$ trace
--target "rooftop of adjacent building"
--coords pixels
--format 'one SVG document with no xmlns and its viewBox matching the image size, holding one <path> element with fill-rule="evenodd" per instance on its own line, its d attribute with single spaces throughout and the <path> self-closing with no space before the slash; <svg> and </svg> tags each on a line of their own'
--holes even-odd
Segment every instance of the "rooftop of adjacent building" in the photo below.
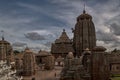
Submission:
<svg viewBox="0 0 120 80">
<path fill-rule="evenodd" d="M 3 36 L 2 37 L 1 41 L 0 39 L 0 44 L 10 44 L 8 41 L 7 42 Z"/>
</svg>

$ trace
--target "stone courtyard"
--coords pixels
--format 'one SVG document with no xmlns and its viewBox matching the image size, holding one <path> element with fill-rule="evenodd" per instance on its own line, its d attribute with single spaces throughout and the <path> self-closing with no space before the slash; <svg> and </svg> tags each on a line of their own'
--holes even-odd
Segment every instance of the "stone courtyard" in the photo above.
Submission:
<svg viewBox="0 0 120 80">
<path fill-rule="evenodd" d="M 62 69 L 62 67 L 56 66 L 55 67 L 53 70 L 46 70 L 38 71 L 34 77 L 35 77 L 35 80 L 59 80 L 60 76 L 60 73 Z M 30 80 L 30 77 L 24 77 L 24 80 Z M 55 75 L 56 75 L 56 76 L 55 77 Z"/>
</svg>

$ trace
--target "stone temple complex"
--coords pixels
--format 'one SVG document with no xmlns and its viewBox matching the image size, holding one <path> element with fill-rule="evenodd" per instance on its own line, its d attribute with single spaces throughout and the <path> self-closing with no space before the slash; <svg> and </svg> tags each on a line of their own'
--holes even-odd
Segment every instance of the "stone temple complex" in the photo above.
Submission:
<svg viewBox="0 0 120 80">
<path fill-rule="evenodd" d="M 51 49 L 51 53 L 54 55 L 56 55 L 56 57 L 61 56 L 66 53 L 71 52 L 75 53 L 73 54 L 77 56 L 79 56 L 83 54 L 81 53 L 85 50 L 83 49 L 89 48 L 91 51 L 96 45 L 96 41 L 95 28 L 94 24 L 92 20 L 92 16 L 86 13 L 85 9 L 83 12 L 83 14 L 81 14 L 81 15 L 77 17 L 77 22 L 75 26 L 75 29 L 73 29 L 73 35 L 74 33 L 73 41 L 70 40 L 65 31 L 64 29 L 62 33 L 62 34 L 59 39 L 56 39 L 54 44 L 53 42 Z"/>
<path fill-rule="evenodd" d="M 103 47 L 99 46 L 97 47 L 95 47 L 91 53 L 91 50 L 90 52 L 88 48 L 84 51 L 80 57 L 81 58 L 74 58 L 73 54 L 71 53 L 70 53 L 66 56 L 65 63 L 64 67 L 61 73 L 61 77 L 60 80 L 109 80 L 109 65 L 107 59 L 106 59 L 104 54 L 106 53 L 103 51 L 107 50 Z M 100 60 L 101 59 L 103 60 Z"/>
<path fill-rule="evenodd" d="M 45 50 L 40 50 L 39 52 L 35 53 L 27 47 L 26 47 L 24 51 L 20 53 L 15 55 L 13 54 L 13 50 L 11 44 L 5 40 L 3 36 L 1 41 L 0 39 L 0 80 L 113 80 L 115 79 L 111 79 L 115 76 L 119 76 L 120 74 L 120 50 L 116 49 L 110 52 L 105 52 L 106 50 L 107 49 L 102 46 L 97 46 L 96 43 L 96 37 L 95 28 L 94 24 L 92 20 L 92 16 L 89 14 L 84 10 L 83 9 L 83 13 L 77 17 L 76 21 L 75 28 L 72 29 L 73 35 L 73 39 L 70 39 L 65 30 L 64 28 L 63 31 L 59 38 L 55 40 L 51 47 L 51 52 L 43 51 Z M 59 77 L 57 76 L 56 78 L 57 72 L 60 72 Z M 47 75 L 47 79 L 46 79 L 42 77 L 46 77 Z"/>
<path fill-rule="evenodd" d="M 60 80 L 111 80 L 110 76 L 113 75 L 111 76 L 118 74 L 116 75 L 120 74 L 120 64 L 119 59 L 120 57 L 115 55 L 119 55 L 119 51 L 118 53 L 117 50 L 114 50 L 113 52 L 109 53 L 104 51 L 107 49 L 102 46 L 96 46 L 96 37 L 95 28 L 94 24 L 92 20 L 92 16 L 85 12 L 87 11 L 83 10 L 83 13 L 79 16 L 77 18 L 77 22 L 74 29 L 72 29 L 73 31 L 73 39 L 71 42 L 64 29 L 62 33 L 62 34 L 59 39 L 56 39 L 54 44 L 53 42 L 51 49 L 51 53 L 58 59 L 55 60 L 58 60 L 59 56 L 62 56 L 64 59 L 64 67 L 61 73 L 61 75 Z M 61 58 L 61 62 L 63 61 Z M 67 52 L 68 54 L 68 55 L 66 54 Z M 64 54 L 65 56 L 62 55 Z M 68 45 L 69 43 L 69 47 Z M 65 37 L 62 37 L 63 36 Z"/>
</svg>

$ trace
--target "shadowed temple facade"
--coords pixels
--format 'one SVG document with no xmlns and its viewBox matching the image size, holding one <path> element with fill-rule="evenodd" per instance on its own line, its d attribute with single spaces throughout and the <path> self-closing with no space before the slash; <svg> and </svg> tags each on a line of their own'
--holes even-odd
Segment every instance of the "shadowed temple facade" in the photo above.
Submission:
<svg viewBox="0 0 120 80">
<path fill-rule="evenodd" d="M 96 46 L 96 39 L 95 28 L 94 24 L 92 20 L 92 16 L 86 13 L 85 9 L 81 15 L 77 17 L 77 23 L 75 25 L 75 29 L 72 29 L 73 31 L 74 36 L 73 37 L 72 46 L 74 50 L 74 52 L 69 52 L 64 61 L 64 67 L 61 73 L 61 75 L 60 80 L 109 80 L 110 75 L 109 64 L 106 56 L 105 55 L 105 50 L 107 49 L 101 46 Z M 73 56 L 75 55 L 76 57 Z"/>
<path fill-rule="evenodd" d="M 64 63 L 65 62 L 64 68 L 63 69 L 61 73 L 61 77 L 60 80 L 109 80 L 109 65 L 107 59 L 106 59 L 104 54 L 106 53 L 104 52 L 106 49 L 104 47 L 100 46 L 97 47 L 95 47 L 91 53 L 91 50 L 90 52 L 88 48 L 85 50 L 84 51 L 80 57 L 81 58 L 75 58 L 71 52 L 67 54 L 69 55 L 66 56 Z"/>
<path fill-rule="evenodd" d="M 60 56 L 65 57 L 68 53 L 69 52 L 73 52 L 74 54 L 74 50 L 72 44 L 72 40 L 70 39 L 69 38 L 65 31 L 65 29 L 63 29 L 63 31 L 60 37 L 58 38 L 60 39 L 56 39 L 55 42 L 56 43 L 52 43 L 51 52 L 55 57 L 56 58 L 58 58 Z"/>
<path fill-rule="evenodd" d="M 72 30 L 74 37 L 73 36 L 73 41 L 69 39 L 69 38 L 66 33 L 64 29 L 62 33 L 62 34 L 59 39 L 56 39 L 54 44 L 53 42 L 51 49 L 51 53 L 57 57 L 60 55 L 62 56 L 62 55 L 67 53 L 69 52 L 73 52 L 74 54 L 74 56 L 81 56 L 83 51 L 87 48 L 89 48 L 91 51 L 96 45 L 96 39 L 95 28 L 94 24 L 92 20 L 92 16 L 87 13 L 86 13 L 85 9 L 81 15 L 77 17 L 77 21 L 75 25 L 75 28 L 73 29 Z"/>
<path fill-rule="evenodd" d="M 92 16 L 86 13 L 85 9 L 83 12 L 83 14 L 81 14 L 81 15 L 77 17 L 77 23 L 75 25 L 75 29 L 73 29 L 74 36 L 73 39 L 73 47 L 75 51 L 75 54 L 78 56 L 80 56 L 84 49 L 89 48 L 89 49 L 93 49 L 96 45 L 96 41 L 95 28 L 94 24 L 92 20 Z"/>
<path fill-rule="evenodd" d="M 112 51 L 111 53 L 105 52 L 106 50 L 107 49 L 102 46 L 96 46 L 96 35 L 95 28 L 94 24 L 92 20 L 92 16 L 89 14 L 84 10 L 83 9 L 83 13 L 77 17 L 76 21 L 75 28 L 72 29 L 73 34 L 73 38 L 74 39 L 70 40 L 65 31 L 64 29 L 62 33 L 62 34 L 59 39 L 56 39 L 54 43 L 52 45 L 51 49 L 51 53 L 55 56 L 56 60 L 60 57 L 59 56 L 63 57 L 64 59 L 64 66 L 61 72 L 61 75 L 60 80 L 111 80 L 110 76 L 116 74 L 120 74 L 119 72 L 120 68 L 119 70 L 120 63 L 118 58 L 119 58 L 118 55 L 116 59 L 115 58 L 115 53 L 114 55 Z M 118 53 L 119 52 L 116 52 L 116 56 Z M 64 57 L 63 55 L 64 53 Z"/>
</svg>

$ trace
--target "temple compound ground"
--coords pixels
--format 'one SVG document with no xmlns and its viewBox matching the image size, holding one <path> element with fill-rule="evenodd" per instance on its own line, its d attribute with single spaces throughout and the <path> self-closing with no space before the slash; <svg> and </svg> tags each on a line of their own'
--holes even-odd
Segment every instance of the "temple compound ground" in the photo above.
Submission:
<svg viewBox="0 0 120 80">
<path fill-rule="evenodd" d="M 54 66 L 56 67 L 52 70 L 47 70 L 37 71 L 35 76 L 31 76 L 36 78 L 35 79 L 35 80 L 59 80 L 60 76 L 60 73 L 62 69 L 62 67 L 58 66 Z M 24 77 L 24 80 L 30 80 L 31 77 Z M 34 79 L 33 79 L 33 80 L 34 80 Z"/>
</svg>

